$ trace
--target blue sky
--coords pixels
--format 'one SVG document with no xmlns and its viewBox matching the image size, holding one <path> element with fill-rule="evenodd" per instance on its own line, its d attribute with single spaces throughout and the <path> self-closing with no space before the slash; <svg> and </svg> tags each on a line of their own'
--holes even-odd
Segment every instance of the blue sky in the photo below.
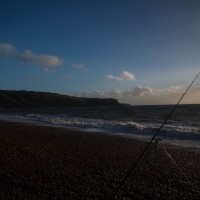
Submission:
<svg viewBox="0 0 200 200">
<path fill-rule="evenodd" d="M 79 96 L 94 97 L 109 97 L 116 98 L 121 102 L 133 104 L 168 104 L 175 103 L 198 72 L 200 68 L 200 1 L 196 0 L 103 0 L 77 0 L 19 1 L 1 0 L 0 5 L 0 89 L 46 91 Z M 199 96 L 200 90 L 199 79 L 186 98 L 184 103 L 200 103 Z"/>
</svg>

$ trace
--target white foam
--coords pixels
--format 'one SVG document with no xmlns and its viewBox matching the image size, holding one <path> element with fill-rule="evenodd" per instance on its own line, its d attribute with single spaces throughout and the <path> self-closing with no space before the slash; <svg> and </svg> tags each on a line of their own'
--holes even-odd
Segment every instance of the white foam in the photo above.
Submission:
<svg viewBox="0 0 200 200">
<path fill-rule="evenodd" d="M 59 126 L 69 128 L 81 129 L 92 132 L 105 132 L 131 138 L 137 138 L 145 140 L 149 140 L 155 133 L 159 126 L 159 124 L 151 123 L 139 123 L 132 121 L 121 121 L 109 120 L 111 121 L 100 119 L 92 119 L 76 117 L 68 117 L 65 115 L 52 115 L 30 114 L 23 115 L 13 114 L 1 114 L 0 119 L 10 121 L 20 122 L 27 123 L 31 123 L 48 126 Z M 200 148 L 200 132 L 198 128 L 191 127 L 187 127 L 171 125 L 166 125 L 162 131 L 160 132 L 159 136 L 164 143 L 168 143 L 190 147 L 196 147 Z"/>
</svg>

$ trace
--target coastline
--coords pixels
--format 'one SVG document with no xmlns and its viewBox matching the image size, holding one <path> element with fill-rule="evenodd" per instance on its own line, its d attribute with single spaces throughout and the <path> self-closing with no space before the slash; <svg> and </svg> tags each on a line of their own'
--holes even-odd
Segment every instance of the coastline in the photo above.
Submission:
<svg viewBox="0 0 200 200">
<path fill-rule="evenodd" d="M 15 122 L 11 122 L 0 120 L 0 127 L 1 131 L 0 138 L 1 143 L 0 147 L 1 151 L 1 172 L 0 177 L 1 183 L 0 191 L 1 199 L 11 198 L 22 199 L 46 199 L 50 198 L 57 199 L 110 199 L 115 194 L 120 182 L 132 166 L 147 143 L 144 141 L 106 134 L 84 132 L 56 127 L 44 126 Z M 200 187 L 200 150 L 195 148 L 190 148 L 168 145 L 164 145 L 167 150 L 184 172 L 187 174 L 194 185 L 188 184 L 187 181 L 166 156 L 164 152 L 158 147 L 156 154 L 153 150 L 145 163 L 144 163 L 134 177 L 130 176 L 126 183 L 121 189 L 119 193 L 123 195 L 126 199 L 174 199 L 178 198 L 185 199 L 198 199 Z M 198 188 L 195 192 L 196 187 Z"/>
<path fill-rule="evenodd" d="M 122 137 L 126 137 L 130 139 L 134 139 L 147 142 L 150 141 L 154 134 L 157 129 L 154 127 L 155 130 L 151 130 L 153 127 L 140 124 L 136 122 L 130 122 L 128 121 L 124 123 L 118 122 L 117 121 L 109 123 L 103 119 L 101 122 L 95 121 L 91 121 L 90 118 L 87 120 L 81 118 L 77 118 L 73 119 L 73 117 L 66 120 L 66 119 L 61 116 L 61 118 L 57 117 L 45 116 L 34 114 L 30 117 L 25 116 L 16 114 L 7 114 L 9 113 L 4 114 L 0 113 L 0 121 L 15 122 L 25 124 L 29 124 L 37 126 L 41 126 L 62 128 L 68 130 L 75 130 L 81 132 L 99 133 Z M 200 148 L 200 137 L 198 132 L 198 128 L 194 129 L 187 127 L 177 127 L 173 129 L 173 135 L 171 132 L 172 130 L 169 129 L 163 132 L 165 134 L 159 134 L 159 138 L 163 141 L 160 143 L 167 145 L 177 146 L 189 148 Z M 142 129 L 142 133 L 139 127 L 141 126 L 145 127 L 147 128 Z"/>
</svg>

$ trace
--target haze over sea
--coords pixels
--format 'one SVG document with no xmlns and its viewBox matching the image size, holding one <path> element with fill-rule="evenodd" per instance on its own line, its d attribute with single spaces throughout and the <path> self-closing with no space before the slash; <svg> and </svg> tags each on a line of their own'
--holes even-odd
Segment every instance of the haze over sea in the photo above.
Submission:
<svg viewBox="0 0 200 200">
<path fill-rule="evenodd" d="M 128 137 L 138 138 L 144 140 L 148 140 L 152 137 L 170 112 L 173 106 L 171 105 L 161 105 L 157 106 L 133 106 L 111 107 L 95 107 L 87 108 L 79 107 L 59 108 L 37 109 L 24 109 L 8 111 L 1 113 L 0 118 L 9 120 L 38 123 L 49 126 L 60 126 L 66 128 L 73 128 L 95 132 L 101 132 Z M 179 105 L 158 136 L 158 138 L 161 138 L 163 143 L 167 143 L 191 147 L 200 147 L 200 105 Z"/>
</svg>

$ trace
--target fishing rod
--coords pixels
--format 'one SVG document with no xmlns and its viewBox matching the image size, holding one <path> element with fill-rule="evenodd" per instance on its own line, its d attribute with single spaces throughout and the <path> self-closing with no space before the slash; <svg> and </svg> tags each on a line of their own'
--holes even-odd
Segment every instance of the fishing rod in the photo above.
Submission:
<svg viewBox="0 0 200 200">
<path fill-rule="evenodd" d="M 137 165 L 140 161 L 148 149 L 152 144 L 155 139 L 164 126 L 171 116 L 176 109 L 179 104 L 187 93 L 194 83 L 199 76 L 200 74 L 200 72 L 199 72 L 188 87 L 179 100 L 174 106 L 171 111 L 165 119 L 161 125 L 157 130 L 156 132 L 151 139 L 145 148 L 142 152 L 138 157 L 136 161 L 132 167 L 126 174 L 118 188 L 116 192 L 115 193 L 114 199 L 118 199 L 117 198 L 118 193 L 121 188 L 125 183 L 127 179 L 131 174 L 134 170 Z"/>
</svg>

